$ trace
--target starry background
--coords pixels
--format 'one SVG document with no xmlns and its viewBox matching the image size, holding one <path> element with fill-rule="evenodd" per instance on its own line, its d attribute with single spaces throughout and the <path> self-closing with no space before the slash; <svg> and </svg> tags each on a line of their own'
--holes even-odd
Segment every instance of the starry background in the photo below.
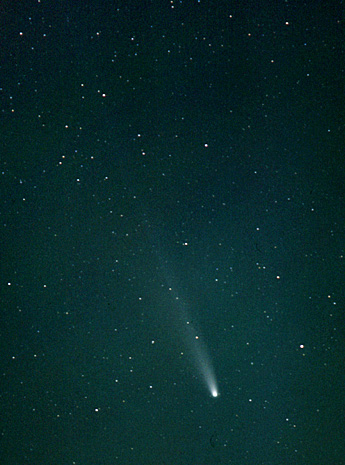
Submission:
<svg viewBox="0 0 345 465">
<path fill-rule="evenodd" d="M 1 173 L 1 257 L 0 464 L 103 465 L 118 464 L 344 464 L 344 224 L 344 107 L 345 39 L 343 2 L 163 0 L 89 1 L 1 1 L 0 11 Z M 214 399 L 205 385 L 193 355 L 202 340 L 216 373 L 220 396 Z"/>
</svg>

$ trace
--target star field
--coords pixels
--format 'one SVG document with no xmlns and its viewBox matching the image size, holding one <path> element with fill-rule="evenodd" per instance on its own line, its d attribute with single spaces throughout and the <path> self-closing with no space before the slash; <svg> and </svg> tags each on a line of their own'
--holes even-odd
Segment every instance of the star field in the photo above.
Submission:
<svg viewBox="0 0 345 465">
<path fill-rule="evenodd" d="M 343 438 L 344 280 L 344 15 L 342 2 L 324 3 L 307 2 L 154 1 L 25 1 L 0 4 L 1 29 L 0 91 L 1 101 L 1 318 L 0 461 L 3 465 L 48 463 L 52 465 L 175 464 L 272 464 L 342 463 L 345 455 Z"/>
</svg>

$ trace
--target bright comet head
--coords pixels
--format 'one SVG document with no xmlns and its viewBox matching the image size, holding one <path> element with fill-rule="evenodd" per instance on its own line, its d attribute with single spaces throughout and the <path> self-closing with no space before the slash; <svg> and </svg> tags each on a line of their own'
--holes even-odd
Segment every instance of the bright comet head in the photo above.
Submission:
<svg viewBox="0 0 345 465">
<path fill-rule="evenodd" d="M 215 380 L 214 376 L 210 377 L 209 375 L 208 378 L 206 380 L 209 391 L 211 394 L 211 396 L 215 398 L 219 396 L 219 394 L 216 380 Z"/>
</svg>

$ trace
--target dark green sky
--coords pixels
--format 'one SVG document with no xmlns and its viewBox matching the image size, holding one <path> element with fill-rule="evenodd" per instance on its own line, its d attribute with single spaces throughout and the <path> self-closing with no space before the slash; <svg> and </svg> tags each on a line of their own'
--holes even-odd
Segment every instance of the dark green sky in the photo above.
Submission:
<svg viewBox="0 0 345 465">
<path fill-rule="evenodd" d="M 5 465 L 31 464 L 70 465 L 182 465 L 231 464 L 268 465 L 345 464 L 344 429 L 344 190 L 345 168 L 344 119 L 344 6 L 342 2 L 297 1 L 78 1 L 3 1 L 0 6 L 1 186 L 1 253 L 0 464 Z M 211 383 L 217 382 L 220 396 L 214 399 L 209 392 Z"/>
</svg>

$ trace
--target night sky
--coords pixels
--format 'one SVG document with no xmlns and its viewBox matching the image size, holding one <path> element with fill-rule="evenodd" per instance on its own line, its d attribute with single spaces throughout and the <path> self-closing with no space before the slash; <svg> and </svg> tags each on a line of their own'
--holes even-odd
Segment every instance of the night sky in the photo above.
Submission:
<svg viewBox="0 0 345 465">
<path fill-rule="evenodd" d="M 0 465 L 226 465 L 345 465 L 345 407 L 344 402 L 345 308 L 345 22 L 343 1 L 106 0 L 100 1 L 6 0 L 0 4 L 1 188 Z"/>
</svg>

